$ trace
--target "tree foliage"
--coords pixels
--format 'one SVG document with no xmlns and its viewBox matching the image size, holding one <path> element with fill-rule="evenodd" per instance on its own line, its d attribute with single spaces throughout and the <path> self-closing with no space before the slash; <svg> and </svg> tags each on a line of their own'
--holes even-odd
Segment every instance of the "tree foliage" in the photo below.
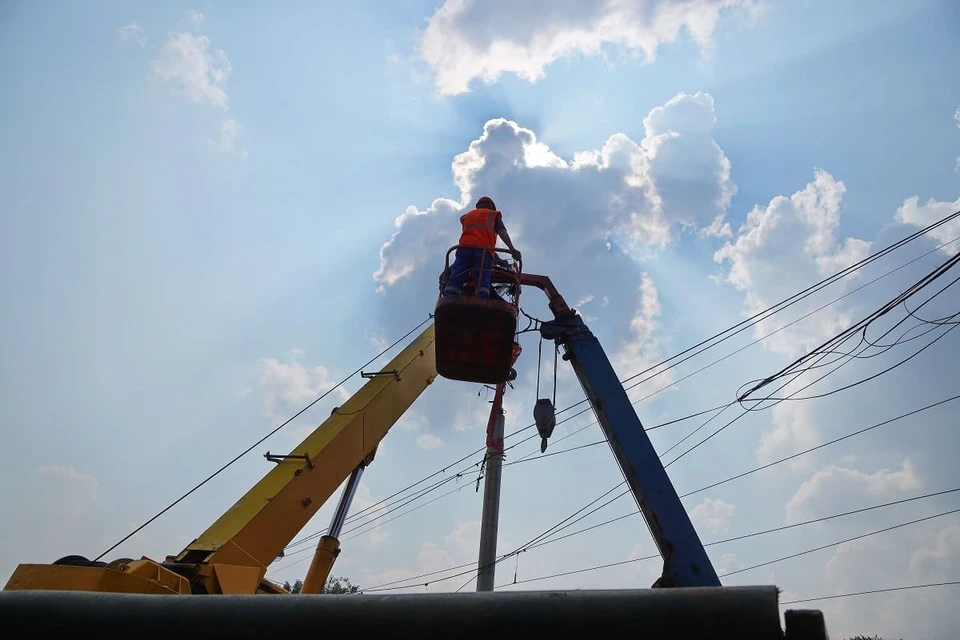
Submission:
<svg viewBox="0 0 960 640">
<path fill-rule="evenodd" d="M 303 584 L 301 580 L 297 579 L 292 586 L 287 580 L 283 586 L 285 590 L 292 594 L 298 594 L 301 592 Z"/>
<path fill-rule="evenodd" d="M 354 584 L 348 579 L 344 577 L 332 577 L 328 579 L 322 594 L 356 594 L 360 592 L 360 587 Z M 292 586 L 288 581 L 283 584 L 284 588 L 291 594 L 300 594 L 302 590 L 303 582 L 297 579 Z"/>
<path fill-rule="evenodd" d="M 331 577 L 328 580 L 324 588 L 324 594 L 355 594 L 359 593 L 360 587 L 350 582 L 350 580 L 344 577 Z"/>
</svg>

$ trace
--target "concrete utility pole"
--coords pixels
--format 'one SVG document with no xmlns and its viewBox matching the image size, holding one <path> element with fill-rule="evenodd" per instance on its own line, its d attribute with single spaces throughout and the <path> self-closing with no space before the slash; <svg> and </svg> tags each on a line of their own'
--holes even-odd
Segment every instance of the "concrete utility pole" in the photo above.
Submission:
<svg viewBox="0 0 960 640">
<path fill-rule="evenodd" d="M 478 567 L 477 591 L 494 591 L 494 585 L 497 544 L 502 464 L 503 457 L 504 419 L 502 401 L 506 383 L 501 383 L 497 387 L 487 427 L 487 444 L 484 480 L 484 493 Z"/>
</svg>

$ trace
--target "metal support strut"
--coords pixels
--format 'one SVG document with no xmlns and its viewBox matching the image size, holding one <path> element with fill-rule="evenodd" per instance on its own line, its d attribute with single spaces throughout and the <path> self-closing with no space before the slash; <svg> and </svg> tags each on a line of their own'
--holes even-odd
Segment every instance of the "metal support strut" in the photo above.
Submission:
<svg viewBox="0 0 960 640">
<path fill-rule="evenodd" d="M 484 480 L 484 492 L 478 567 L 477 591 L 494 591 L 494 586 L 497 545 L 500 495 L 503 453 L 504 417 L 502 407 L 502 400 L 506 385 L 502 382 L 497 387 L 488 422 Z"/>
<path fill-rule="evenodd" d="M 365 461 L 356 467 L 349 477 L 331 521 L 327 534 L 322 536 L 319 541 L 313 558 L 301 589 L 302 594 L 321 594 L 340 550 L 338 538 L 346 519 L 351 504 L 368 461 Z"/>
</svg>

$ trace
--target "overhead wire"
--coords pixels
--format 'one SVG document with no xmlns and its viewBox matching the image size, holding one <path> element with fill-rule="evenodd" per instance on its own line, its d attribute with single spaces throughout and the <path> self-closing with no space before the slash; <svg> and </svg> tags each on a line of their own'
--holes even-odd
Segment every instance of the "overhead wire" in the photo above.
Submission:
<svg viewBox="0 0 960 640">
<path fill-rule="evenodd" d="M 704 443 L 705 442 L 715 435 L 724 428 L 725 428 L 734 422 L 745 414 L 741 414 L 741 415 L 727 423 L 727 425 L 726 425 L 712 434 L 702 441 L 693 447 L 692 447 L 676 458 L 668 463 L 667 464 L 666 466 L 668 466 L 685 455 L 687 453 L 688 453 Z M 593 446 L 604 443 L 606 441 L 604 440 L 600 440 L 600 441 L 589 443 L 575 447 L 559 451 L 555 452 L 553 452 L 549 455 L 555 455 L 568 452 L 577 450 L 592 446 Z M 516 461 L 506 464 L 517 464 L 515 463 L 526 461 L 526 459 L 522 459 L 517 461 Z M 550 531 L 549 530 L 543 534 L 541 535 L 545 536 L 549 535 Z M 626 494 L 626 491 L 624 491 L 624 492 L 617 496 L 617 498 L 621 497 L 621 496 Z M 706 422 L 708 422 L 720 414 L 715 414 L 711 419 Z M 572 524 L 578 521 L 584 517 L 587 517 L 585 516 L 584 516 L 577 520 L 574 520 L 574 522 L 570 524 Z M 521 552 L 527 550 L 525 549 L 521 549 L 517 552 Z M 590 515 L 590 513 L 592 513 L 598 509 L 595 509 L 595 510 L 585 515 Z M 601 505 L 602 506 L 598 508 L 599 509 L 606 505 Z M 930 346 L 929 344 L 925 346 L 924 348 L 925 350 L 926 346 Z M 955 327 L 951 326 L 950 329 L 954 328 Z M 577 431 L 584 429 L 582 428 Z M 688 438 L 689 436 L 689 435 L 693 435 L 689 433 Z M 662 456 L 664 454 L 661 454 L 661 458 Z M 571 435 L 575 435 L 573 434 L 568 434 Z M 567 526 L 571 526 L 569 524 Z M 506 557 L 510 557 L 509 555 Z M 939 336 L 942 337 L 942 336 L 943 335 Z M 939 338 L 940 337 L 936 338 L 939 339 Z M 902 364 L 902 363 L 903 362 L 899 363 Z M 913 354 L 916 355 L 918 354 Z M 908 360 L 910 359 L 909 357 Z M 591 425 L 586 425 L 589 426 Z M 565 528 L 567 527 L 562 527 Z M 930 344 L 932 344 L 931 342 Z M 912 355 L 911 357 L 913 357 Z M 702 424 L 701 426 L 703 426 Z M 575 431 L 574 433 L 576 433 Z M 841 439 L 843 439 L 842 437 Z M 545 455 L 544 457 L 546 457 Z M 619 484 L 618 486 L 620 486 Z M 576 515 L 575 513 L 574 515 Z M 942 293 L 942 290 L 941 291 Z M 949 329 L 948 330 L 949 332 Z M 922 349 L 921 350 L 922 352 Z M 469 581 L 468 582 L 469 584 Z"/>
<path fill-rule="evenodd" d="M 563 524 L 601 500 L 618 488 L 619 484 L 597 498 L 588 503 L 572 514 L 533 538 L 513 551 L 498 557 L 493 564 L 494 566 L 503 560 L 521 553 L 524 547 L 529 545 L 539 540 L 545 535 L 563 525 Z M 443 578 L 444 581 L 479 571 L 475 569 L 471 569 L 454 575 Z M 387 588 L 373 587 L 364 591 L 387 590 L 392 590 Z M 407 588 L 405 587 L 396 587 L 399 588 Z"/>
<path fill-rule="evenodd" d="M 717 577 L 725 577 L 798 557 L 844 544 L 850 542 L 927 521 L 940 517 L 956 513 L 960 513 L 960 508 L 958 508 L 917 519 L 854 536 L 835 542 L 787 555 L 770 560 L 727 572 Z"/>
<path fill-rule="evenodd" d="M 431 320 L 429 314 L 428 317 L 393 343 L 315 399 L 289 418 L 262 437 L 168 505 L 95 558 L 95 562 L 119 546 L 181 502 L 249 453 L 254 449 L 344 384 L 350 379 L 362 371 L 362 369 L 375 361 Z"/>
<path fill-rule="evenodd" d="M 696 448 L 701 445 L 715 435 L 734 422 L 740 418 L 742 418 L 745 413 L 735 418 L 719 429 L 702 441 L 693 447 L 692 447 L 676 458 L 667 463 L 665 466 L 668 466 L 688 453 Z M 600 441 L 593 442 L 563 450 L 554 452 L 550 453 L 552 454 L 547 454 L 541 457 L 547 457 L 547 455 L 556 455 L 582 449 L 600 444 L 602 444 L 606 442 L 606 440 L 598 440 Z M 516 463 L 527 461 L 528 458 L 522 458 L 522 459 L 508 463 L 507 463 L 503 466 L 507 466 L 511 464 L 518 464 Z M 720 414 L 716 414 L 710 418 L 711 419 L 706 422 L 708 422 Z M 933 344 L 932 342 L 924 347 L 924 349 Z M 577 432 L 573 432 L 575 433 L 569 434 L 565 437 L 568 437 L 575 434 Z M 906 359 L 908 360 L 918 354 L 919 353 L 918 351 L 915 355 Z M 947 330 L 949 331 L 955 327 L 955 325 L 950 327 L 951 328 Z M 577 430 L 577 431 L 581 431 L 582 429 L 587 427 L 582 427 L 582 428 Z M 937 338 L 937 340 L 944 335 L 943 333 L 941 336 Z M 906 360 L 905 360 L 900 363 L 897 364 L 901 364 L 906 361 Z M 688 437 L 693 434 L 688 434 L 687 438 Z M 414 509 L 410 511 L 417 510 L 415 509 Z M 729 406 L 731 405 L 727 405 L 725 406 Z M 703 426 L 705 425 L 701 425 L 701 427 Z M 663 454 L 661 454 L 661 458 Z M 922 351 L 923 349 L 919 350 Z M 683 440 L 679 441 L 682 442 Z M 936 342 L 936 340 L 933 341 Z M 899 365 L 894 365 L 897 366 Z M 586 425 L 589 426 L 591 425 Z M 686 439 L 685 437 L 684 440 Z M 672 446 L 671 449 L 673 448 Z M 625 491 L 624 494 L 626 493 Z"/>
<path fill-rule="evenodd" d="M 738 535 L 705 543 L 704 548 L 761 536 L 859 514 L 960 492 L 960 487 L 932 492 L 809 519 L 804 521 Z M 476 564 L 471 562 L 383 583 L 363 590 L 370 592 L 408 588 L 433 584 L 462 576 L 473 571 L 463 572 L 425 583 L 413 582 L 421 579 Z M 537 581 L 623 565 L 659 557 L 659 553 L 646 556 L 542 576 L 527 579 L 505 584 L 498 587 Z M 958 509 L 944 512 L 884 529 L 878 532 L 882 532 L 960 511 Z M 527 549 L 538 548 L 594 528 L 590 527 L 559 538 L 539 543 Z M 640 512 L 633 512 L 617 519 L 623 519 Z M 501 556 L 498 560 L 506 560 L 512 553 Z M 856 539 L 877 533 L 873 532 L 869 534 L 863 534 Z M 401 582 L 407 582 L 411 584 L 394 586 Z M 831 545 L 844 544 L 840 542 Z"/>
<path fill-rule="evenodd" d="M 960 585 L 960 580 L 944 582 L 907 585 L 856 592 L 851 592 L 836 594 L 783 601 L 778 604 L 781 606 L 790 605 L 818 601 L 849 597 L 893 592 L 916 589 Z"/>
<path fill-rule="evenodd" d="M 732 352 L 703 366 L 684 377 L 649 394 L 633 402 L 634 405 L 655 395 L 724 360 L 762 341 L 819 311 L 849 296 L 907 266 L 927 256 L 940 250 L 944 247 L 955 242 L 960 238 L 955 238 L 939 245 L 921 255 L 914 258 L 880 275 L 831 301 L 776 329 Z M 695 431 L 689 434 L 662 453 L 666 454 L 681 444 L 705 426 L 718 415 L 715 415 Z M 722 405 L 715 408 L 720 414 L 737 401 L 735 401 L 726 405 Z M 537 453 L 536 451 L 532 451 L 525 458 L 507 463 L 503 466 L 508 466 L 524 460 Z M 649 380 L 657 374 L 648 378 L 635 383 L 626 389 L 629 390 Z M 600 444 L 606 441 L 597 441 L 577 448 L 584 448 Z M 595 419 L 594 421 L 577 430 L 578 432 L 598 423 Z M 555 455 L 563 452 L 554 452 L 550 454 L 544 454 L 543 457 L 551 455 Z M 579 415 L 589 410 L 592 407 L 589 407 L 575 415 Z M 535 438 L 537 436 L 532 436 L 526 440 Z M 508 448 L 515 446 L 522 443 L 517 443 Z M 538 367 L 538 379 L 539 377 L 539 365 Z M 687 454 L 686 452 L 677 458 Z M 566 438 L 574 434 L 569 434 Z M 675 460 L 668 463 L 672 464 Z M 713 409 L 704 412 L 712 411 Z"/>
<path fill-rule="evenodd" d="M 957 259 L 952 258 L 923 278 L 918 283 L 911 287 L 909 295 L 901 294 L 894 299 L 896 305 L 891 306 L 890 302 L 884 304 L 880 309 L 885 309 L 884 314 L 891 310 L 933 281 L 958 263 Z M 803 397 L 796 400 L 824 397 L 845 390 L 874 379 L 904 364 L 921 353 L 957 326 L 952 325 L 938 337 L 908 357 L 882 371 L 853 383 L 844 386 L 824 394 Z M 668 462 L 664 467 L 668 467 L 701 446 L 753 410 L 749 408 L 744 408 L 743 412 L 713 432 L 709 435 Z M 802 369 L 788 372 L 789 366 L 777 374 L 764 379 L 769 382 L 793 374 L 789 379 L 768 396 L 754 401 L 758 405 L 771 399 L 776 399 L 775 394 L 781 391 L 809 369 Z M 780 401 L 791 399 L 802 391 L 822 380 L 853 359 L 847 358 L 835 367 L 812 382 L 798 389 L 785 398 L 779 398 Z M 694 431 L 683 439 L 685 440 L 701 429 L 727 409 L 723 409 L 709 419 Z M 746 394 L 738 394 L 737 401 L 740 405 L 748 394 L 763 387 L 765 383 L 753 386 L 751 391 Z M 958 278 L 932 296 L 928 302 L 954 284 Z M 860 321 L 853 326 L 867 328 L 870 322 Z M 837 334 L 849 336 L 856 334 L 847 329 Z M 799 362 L 806 359 L 810 354 L 806 354 L 794 362 Z M 768 410 L 777 403 L 762 407 Z M 823 344 L 827 345 L 835 340 L 831 339 Z M 819 353 L 820 360 L 827 354 Z M 876 318 L 876 312 L 867 317 Z M 954 257 L 960 259 L 960 253 Z M 931 279 L 932 274 L 937 275 Z"/>
<path fill-rule="evenodd" d="M 960 394 L 920 408 L 845 435 L 763 465 L 689 492 L 678 495 L 682 499 L 722 485 L 771 467 L 781 464 L 812 452 L 902 419 L 955 400 L 960 400 Z M 640 511 L 634 511 L 560 537 L 529 547 L 534 548 L 605 526 L 632 516 L 640 514 Z M 952 492 L 958 490 L 954 489 L 949 491 L 927 494 L 920 497 L 930 497 Z M 912 500 L 906 499 L 887 503 L 891 505 Z M 849 512 L 854 514 L 860 511 Z"/>
<path fill-rule="evenodd" d="M 752 474 L 778 465 L 823 448 L 862 434 L 903 419 L 951 402 L 960 400 L 960 394 L 939 401 L 930 403 L 918 408 L 858 430 L 853 432 L 762 465 L 688 492 L 678 495 L 682 499 L 710 489 L 729 483 Z M 639 513 L 638 511 L 615 518 L 554 539 L 543 540 L 548 532 L 556 530 L 562 525 L 569 522 L 576 515 L 589 508 L 627 482 L 622 481 L 599 496 L 577 511 L 532 540 L 512 551 L 497 558 L 495 565 L 517 554 L 592 530 L 596 529 Z M 430 573 L 434 575 L 441 572 L 453 570 L 467 565 L 461 565 Z M 390 584 L 417 579 L 426 576 L 415 576 L 410 578 L 397 580 Z M 459 577 L 472 571 L 468 571 L 454 575 L 449 578 Z M 923 497 L 932 497 L 945 492 L 936 492 Z M 578 518 L 566 526 L 574 524 L 583 518 Z M 624 491 L 615 498 L 619 498 L 628 491 Z M 595 509 L 584 516 L 592 514 L 599 509 Z M 856 510 L 848 513 L 858 513 L 863 510 Z M 888 504 L 900 504 L 900 500 Z M 879 506 L 889 506 L 885 504 Z"/>
<path fill-rule="evenodd" d="M 681 458 L 688 453 L 693 450 L 700 446 L 705 442 L 715 435 L 725 427 L 721 427 L 721 429 L 716 432 L 715 432 L 702 441 L 698 443 L 689 449 L 673 460 L 672 459 L 671 463 Z M 586 446 L 592 446 L 593 442 L 591 444 Z M 538 368 L 538 376 L 539 374 L 539 366 Z M 633 379 L 637 376 L 632 376 Z M 643 374 L 639 374 L 637 375 L 641 375 Z M 716 414 L 715 416 L 712 417 L 716 417 Z M 957 213 L 960 214 L 960 212 Z M 953 214 L 956 215 L 958 214 Z M 580 448 L 582 447 L 577 447 Z M 544 535 L 546 534 L 541 534 Z"/>
<path fill-rule="evenodd" d="M 788 375 L 807 360 L 836 344 L 841 344 L 853 335 L 865 331 L 871 324 L 891 311 L 929 285 L 960 262 L 960 253 L 957 253 L 911 286 L 905 291 L 884 304 L 865 318 L 832 337 L 816 348 L 804 354 L 776 373 L 767 377 L 749 390 L 741 395 L 741 399 L 746 399 L 754 392 L 780 378 Z M 925 302 L 921 307 L 954 284 L 956 279 L 946 287 Z"/>
<path fill-rule="evenodd" d="M 760 342 L 851 295 L 887 276 L 931 254 L 956 241 L 960 238 L 955 239 L 943 244 L 917 257 L 890 270 L 829 302 L 762 336 L 720 358 L 716 359 L 681 378 L 650 393 L 632 402 L 634 406 L 640 402 L 658 394 L 744 350 Z M 681 419 L 686 419 L 714 411 L 725 409 L 738 401 L 731 402 L 714 407 Z M 591 426 L 598 424 L 595 419 L 594 421 L 561 438 L 554 441 L 556 443 L 572 436 Z M 661 456 L 667 453 L 693 435 L 695 431 L 673 445 L 661 454 Z M 537 451 L 531 451 L 526 457 L 508 464 L 515 464 L 524 461 L 537 453 Z M 576 448 L 583 448 L 604 443 L 604 439 Z M 648 380 L 648 378 L 626 388 L 629 390 Z M 671 423 L 667 423 L 644 429 L 648 431 Z M 542 457 L 564 452 L 544 453 Z M 907 341 L 921 337 L 926 333 L 911 338 Z M 872 355 L 860 357 L 875 357 Z M 930 331 L 936 330 L 934 326 Z"/>
<path fill-rule="evenodd" d="M 703 547 L 711 547 L 806 526 L 868 512 L 957 492 L 960 487 L 948 489 L 860 508 L 811 519 L 787 525 L 762 530 L 704 543 Z M 726 573 L 719 576 L 724 577 L 797 557 L 877 534 L 960 512 L 960 509 L 953 509 L 849 538 L 779 558 Z M 646 556 L 582 568 L 543 576 L 539 576 L 501 585 L 497 588 L 530 582 L 534 582 L 613 567 L 656 558 L 659 554 Z"/>
<path fill-rule="evenodd" d="M 415 496 L 392 507 L 385 512 L 369 517 L 367 521 L 343 533 L 345 535 L 358 528 L 367 526 L 398 510 L 455 479 L 460 479 L 470 472 L 470 468 L 436 483 Z M 606 443 L 605 439 L 578 446 L 543 454 L 535 458 L 531 458 L 539 449 L 520 459 L 503 463 L 504 467 L 558 455 Z M 375 524 L 349 539 L 353 538 L 376 529 L 403 516 L 408 515 L 442 498 L 460 491 L 462 486 L 417 506 L 389 520 Z M 674 419 L 645 428 L 650 431 L 703 415 L 704 411 L 700 411 L 683 417 Z M 287 546 L 288 550 L 324 535 L 328 529 L 324 529 L 296 541 Z M 558 439 L 556 443 L 573 436 L 595 423 L 592 423 Z M 310 549 L 310 546 L 292 551 L 285 551 L 285 557 L 298 554 Z M 292 565 L 292 563 L 275 569 L 280 570 Z M 481 474 L 477 479 L 483 479 Z"/>
<path fill-rule="evenodd" d="M 420 509 L 447 496 L 457 492 L 470 485 L 470 483 L 466 483 L 448 492 L 435 497 L 429 501 L 366 529 L 342 539 L 343 543 L 358 537 Z M 308 555 L 294 561 L 286 563 L 271 569 L 271 573 L 275 574 L 280 571 L 285 570 L 311 559 L 313 557 Z M 284 558 L 288 558 L 309 551 L 313 551 L 312 547 L 306 546 L 289 552 L 285 554 Z M 345 536 L 357 530 L 366 526 L 366 523 L 348 530 L 342 533 L 341 537 Z"/>
<path fill-rule="evenodd" d="M 715 487 L 751 474 L 762 469 L 768 468 L 813 451 L 871 430 L 900 419 L 960 398 L 960 394 L 951 398 L 937 402 L 885 421 L 817 446 L 754 469 L 713 484 L 709 488 Z M 692 492 L 679 496 L 682 499 L 706 489 L 702 488 Z M 627 481 L 621 481 L 604 495 L 608 494 L 620 486 L 624 485 Z M 617 498 L 625 494 L 630 490 L 626 488 Z M 584 518 L 580 518 L 567 525 L 568 526 Z M 527 550 L 522 548 L 520 552 Z"/>
<path fill-rule="evenodd" d="M 775 329 L 720 358 L 716 359 L 681 378 L 652 392 L 641 398 L 631 403 L 634 405 L 678 384 L 683 381 L 770 337 L 849 296 L 906 267 L 956 242 L 959 238 L 954 238 L 910 260 L 899 265 L 845 293 L 829 302 Z M 385 508 L 385 503 L 427 479 L 436 475 L 476 454 L 483 449 L 479 449 L 461 458 L 438 472 L 385 498 L 377 503 L 364 508 L 348 517 L 348 522 L 362 516 L 371 509 L 375 511 L 379 508 Z M 469 471 L 469 467 L 456 475 L 438 482 L 419 493 L 414 499 L 418 498 Z M 678 419 L 683 420 L 716 410 L 721 412 L 734 403 L 729 403 Z M 666 450 L 661 455 L 668 453 L 692 436 L 706 425 L 705 423 Z M 290 544 L 290 548 L 319 537 L 324 532 L 317 532 Z M 593 409 L 588 407 L 559 421 L 557 426 Z M 596 419 L 574 432 L 554 441 L 555 443 L 563 440 L 589 427 L 597 424 Z M 524 461 L 537 454 L 538 450 L 532 450 L 531 452 L 519 460 L 505 463 L 506 466 Z M 535 434 L 507 447 L 506 451 L 537 437 Z M 648 381 L 657 374 L 648 378 L 641 380 L 626 388 L 628 391 Z M 674 423 L 674 421 L 648 428 L 647 431 Z M 536 425 L 532 424 L 506 437 L 509 437 Z M 588 444 L 580 448 L 602 444 L 605 440 Z M 545 457 L 558 454 L 563 452 L 552 452 L 541 457 Z M 557 412 L 561 413 L 572 407 L 568 407 Z M 529 316 L 533 322 L 538 320 Z M 538 365 L 538 379 L 539 377 L 539 367 Z M 473 463 L 471 467 L 477 466 Z M 404 505 L 410 503 L 405 501 Z"/>
<path fill-rule="evenodd" d="M 844 544 L 853 541 L 865 538 L 960 512 L 960 508 L 942 512 L 879 529 L 841 540 L 777 558 L 724 573 L 717 576 L 721 578 L 791 559 Z M 499 589 L 516 584 L 521 584 L 610 568 L 657 558 L 659 553 L 645 556 L 571 570 L 543 576 L 538 576 L 500 585 L 495 588 Z M 781 529 L 762 531 L 734 538 L 704 543 L 704 547 L 724 544 L 739 539 L 767 534 Z M 821 522 L 827 519 L 839 517 L 846 514 L 838 514 L 831 516 L 810 520 L 802 524 L 808 524 Z M 880 505 L 876 508 L 889 505 Z"/>
<path fill-rule="evenodd" d="M 957 211 L 928 226 L 917 231 L 843 269 L 770 307 L 751 316 L 737 324 L 670 357 L 620 382 L 624 383 L 651 371 L 657 367 L 682 356 L 736 329 L 731 335 L 723 338 L 720 343 L 767 318 L 765 316 L 772 315 L 804 299 L 841 279 L 881 258 L 942 225 L 960 217 L 960 211 Z M 686 361 L 689 357 L 681 361 Z"/>
<path fill-rule="evenodd" d="M 663 365 L 699 347 L 709 343 L 713 340 L 738 327 L 742 327 L 739 330 L 716 343 L 709 346 L 686 358 L 666 369 L 659 371 L 652 376 L 629 387 L 631 389 L 659 374 L 689 359 L 731 337 L 762 320 L 776 312 L 784 310 L 778 307 L 783 307 L 784 309 L 827 286 L 833 282 L 876 260 L 885 255 L 943 224 L 945 224 L 960 215 L 960 211 L 944 218 L 937 222 L 914 233 L 862 260 L 804 290 L 757 314 L 736 325 L 705 340 L 669 358 L 623 380 L 622 382 L 630 381 Z M 940 247 L 928 252 L 909 261 L 859 287 L 853 291 L 847 293 L 836 300 L 827 304 L 832 304 L 838 300 L 843 298 L 896 271 L 926 256 L 940 248 Z M 396 496 L 430 478 L 443 472 L 448 468 L 465 460 L 471 456 L 483 451 L 483 447 L 463 457 L 456 462 L 449 465 L 442 470 L 431 475 L 406 488 L 395 493 L 392 497 Z M 584 400 L 569 406 L 556 412 L 558 414 L 565 412 L 589 400 L 585 398 Z M 507 438 L 532 428 L 536 424 L 531 424 L 526 427 L 505 436 Z M 809 313 L 794 321 L 790 324 L 797 322 L 828 305 L 825 305 L 817 310 Z M 508 447 L 508 449 L 536 437 L 536 434 L 522 441 Z M 589 411 L 592 407 L 588 407 L 574 415 L 569 417 L 568 419 Z M 747 347 L 743 347 L 719 360 L 722 360 L 741 351 Z M 524 312 L 524 315 L 531 319 L 532 322 L 542 322 L 537 319 Z M 704 367 L 676 382 L 677 383 L 706 368 Z M 290 545 L 293 546 L 301 543 L 308 539 L 303 539 Z M 319 535 L 319 532 L 308 537 L 309 540 Z M 763 339 L 763 338 L 753 341 L 748 347 Z M 788 324 L 771 333 L 783 330 Z M 956 241 L 955 239 L 947 243 L 944 243 L 941 247 Z M 654 395 L 664 389 L 661 389 L 649 395 Z M 713 366 L 717 361 L 706 366 Z M 353 516 L 358 516 L 362 514 L 358 513 Z M 701 442 L 693 448 L 700 446 Z M 687 451 L 679 457 L 686 455 Z M 366 509 L 369 509 L 375 505 L 372 505 Z M 565 420 L 557 423 L 559 424 L 567 420 Z M 538 368 L 538 378 L 539 376 L 539 366 Z M 666 388 L 674 385 L 668 385 Z M 671 463 L 677 461 L 673 460 Z M 746 326 L 740 326 L 746 324 Z"/>
</svg>

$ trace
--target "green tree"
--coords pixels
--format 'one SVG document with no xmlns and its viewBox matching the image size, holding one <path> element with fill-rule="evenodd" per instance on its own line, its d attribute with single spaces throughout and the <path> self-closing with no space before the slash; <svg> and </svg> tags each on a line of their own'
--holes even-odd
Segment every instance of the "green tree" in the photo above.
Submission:
<svg viewBox="0 0 960 640">
<path fill-rule="evenodd" d="M 358 594 L 360 589 L 359 586 L 352 583 L 346 577 L 331 577 L 328 580 L 324 588 L 324 594 Z"/>
<path fill-rule="evenodd" d="M 344 577 L 330 577 L 324 588 L 323 594 L 356 594 L 360 592 L 360 587 L 354 584 L 348 579 Z M 300 594 L 302 590 L 303 584 L 302 580 L 297 579 L 292 586 L 289 582 L 285 582 L 283 586 L 290 594 Z"/>
</svg>

